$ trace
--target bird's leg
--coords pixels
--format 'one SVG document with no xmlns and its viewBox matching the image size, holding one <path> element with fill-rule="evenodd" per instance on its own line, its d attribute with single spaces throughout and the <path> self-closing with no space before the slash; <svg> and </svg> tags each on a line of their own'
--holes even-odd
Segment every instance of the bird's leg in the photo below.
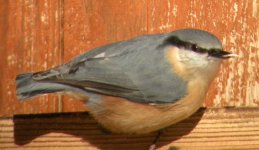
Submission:
<svg viewBox="0 0 259 150">
<path fill-rule="evenodd" d="M 154 142 L 153 140 L 152 144 L 149 148 L 149 150 L 155 150 L 156 149 L 156 145 L 163 132 L 163 130 L 159 130 L 156 136 L 155 137 Z"/>
<path fill-rule="evenodd" d="M 103 125 L 98 124 L 98 127 L 104 135 L 111 135 L 112 133 L 112 132 L 102 126 Z"/>
</svg>

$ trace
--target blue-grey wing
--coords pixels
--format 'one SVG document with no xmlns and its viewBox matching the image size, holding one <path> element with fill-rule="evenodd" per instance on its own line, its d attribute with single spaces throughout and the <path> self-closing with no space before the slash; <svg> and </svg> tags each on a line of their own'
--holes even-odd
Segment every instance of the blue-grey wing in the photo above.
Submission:
<svg viewBox="0 0 259 150">
<path fill-rule="evenodd" d="M 55 82 L 70 84 L 82 88 L 87 91 L 126 98 L 133 101 L 145 103 L 163 103 L 174 102 L 186 95 L 186 82 L 184 81 L 174 73 L 172 68 L 164 57 L 166 49 L 158 46 L 163 42 L 164 38 L 163 35 L 149 35 L 136 38 L 128 41 L 120 42 L 98 48 L 77 57 L 68 63 L 59 67 L 52 69 L 52 75 L 45 73 L 38 74 L 38 79 L 42 77 L 50 79 Z M 57 74 L 54 77 L 53 74 Z"/>
</svg>

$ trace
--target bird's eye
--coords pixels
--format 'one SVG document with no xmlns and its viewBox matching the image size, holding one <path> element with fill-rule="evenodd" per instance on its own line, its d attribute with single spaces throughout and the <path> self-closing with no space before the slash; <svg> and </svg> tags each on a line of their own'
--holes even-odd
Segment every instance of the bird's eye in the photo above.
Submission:
<svg viewBox="0 0 259 150">
<path fill-rule="evenodd" d="M 193 44 L 191 48 L 192 50 L 196 52 L 200 52 L 200 49 L 197 45 Z"/>
<path fill-rule="evenodd" d="M 202 48 L 199 47 L 195 44 L 193 44 L 191 48 L 192 50 L 192 51 L 200 53 L 206 53 L 207 51 Z"/>
<path fill-rule="evenodd" d="M 193 51 L 197 51 L 198 50 L 198 46 L 194 44 L 193 46 L 192 44 L 192 49 Z"/>
</svg>

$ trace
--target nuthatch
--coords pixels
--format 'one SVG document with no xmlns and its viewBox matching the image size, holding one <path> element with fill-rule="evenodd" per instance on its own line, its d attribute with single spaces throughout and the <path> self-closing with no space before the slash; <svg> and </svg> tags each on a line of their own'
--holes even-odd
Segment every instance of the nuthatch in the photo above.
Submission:
<svg viewBox="0 0 259 150">
<path fill-rule="evenodd" d="M 42 72 L 21 74 L 16 77 L 17 86 L 17 97 L 20 99 L 26 99 L 36 95 L 64 91 L 71 91 L 87 97 L 86 104 L 92 115 L 99 123 L 112 132 L 121 133 L 131 133 L 139 134 L 152 132 L 167 127 L 188 117 L 198 110 L 202 104 L 211 82 L 216 75 L 219 69 L 222 60 L 237 55 L 224 51 L 221 42 L 214 35 L 205 31 L 193 29 L 183 29 L 168 33 L 162 34 L 146 35 L 129 40 L 115 43 L 100 47 L 76 57 L 67 63 Z"/>
</svg>

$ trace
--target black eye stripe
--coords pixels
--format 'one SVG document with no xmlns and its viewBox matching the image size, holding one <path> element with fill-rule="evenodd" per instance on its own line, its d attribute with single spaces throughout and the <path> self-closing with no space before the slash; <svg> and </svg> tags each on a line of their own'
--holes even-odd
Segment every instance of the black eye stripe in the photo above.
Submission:
<svg viewBox="0 0 259 150">
<path fill-rule="evenodd" d="M 205 49 L 199 47 L 195 44 L 193 44 L 193 46 L 191 48 L 192 51 L 200 53 L 206 53 L 209 52 Z"/>
<path fill-rule="evenodd" d="M 208 49 L 202 48 L 198 46 L 195 44 L 188 42 L 183 41 L 178 38 L 174 36 L 167 38 L 161 46 L 174 45 L 178 47 L 182 47 L 188 50 L 191 50 L 198 53 L 207 53 L 212 56 L 216 55 L 220 53 L 222 53 L 222 49 Z"/>
</svg>

